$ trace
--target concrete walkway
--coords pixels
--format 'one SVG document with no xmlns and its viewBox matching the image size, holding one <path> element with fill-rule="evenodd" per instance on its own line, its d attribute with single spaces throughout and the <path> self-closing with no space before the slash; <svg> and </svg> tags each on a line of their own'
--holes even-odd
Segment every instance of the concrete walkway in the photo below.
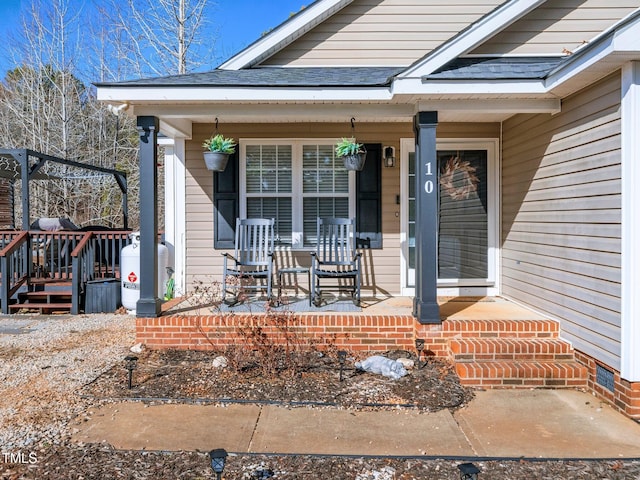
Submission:
<svg viewBox="0 0 640 480">
<path fill-rule="evenodd" d="M 567 390 L 492 390 L 477 392 L 475 399 L 466 407 L 452 414 L 446 410 L 429 414 L 401 409 L 389 411 L 361 412 L 331 408 L 289 408 L 272 405 L 187 405 L 179 404 L 147 405 L 135 402 L 114 403 L 91 411 L 75 425 L 74 441 L 90 443 L 106 442 L 118 449 L 179 451 L 208 450 L 219 448 L 238 453 L 256 453 L 397 456 L 563 458 L 640 458 L 640 425 L 607 407 L 589 394 Z"/>
</svg>

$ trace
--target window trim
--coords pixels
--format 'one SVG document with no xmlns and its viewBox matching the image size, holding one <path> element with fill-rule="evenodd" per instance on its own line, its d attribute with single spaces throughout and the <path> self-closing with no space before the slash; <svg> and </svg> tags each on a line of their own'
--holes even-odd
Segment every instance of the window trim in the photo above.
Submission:
<svg viewBox="0 0 640 480">
<path fill-rule="evenodd" d="M 246 218 L 247 210 L 246 167 L 246 154 L 247 146 L 260 145 L 290 145 L 292 154 L 292 190 L 291 194 L 292 204 L 292 246 L 278 246 L 277 250 L 297 250 L 308 251 L 312 248 L 303 245 L 303 214 L 302 209 L 304 197 L 302 177 L 303 167 L 303 145 L 334 145 L 340 139 L 336 138 L 240 138 L 238 142 L 240 155 L 239 160 L 239 213 L 241 218 Z M 347 196 L 348 200 L 349 218 L 355 217 L 356 207 L 356 177 L 354 171 L 348 171 L 348 191 Z M 334 193 L 326 192 L 319 192 L 314 194 L 307 193 L 306 197 L 323 198 L 333 197 Z M 270 196 L 288 197 L 288 195 L 280 194 L 267 195 Z"/>
</svg>

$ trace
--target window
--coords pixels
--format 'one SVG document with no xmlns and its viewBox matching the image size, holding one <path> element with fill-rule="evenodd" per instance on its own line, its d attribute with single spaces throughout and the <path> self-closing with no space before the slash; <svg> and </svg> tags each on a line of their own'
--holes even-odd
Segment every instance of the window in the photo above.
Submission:
<svg viewBox="0 0 640 480">
<path fill-rule="evenodd" d="M 314 141 L 265 141 L 241 142 L 242 151 L 241 164 L 241 214 L 249 218 L 275 218 L 276 244 L 295 248 L 312 247 L 316 241 L 316 217 L 351 217 L 355 207 L 352 193 L 354 189 L 354 176 L 345 169 L 340 160 L 335 157 L 332 140 Z"/>
</svg>

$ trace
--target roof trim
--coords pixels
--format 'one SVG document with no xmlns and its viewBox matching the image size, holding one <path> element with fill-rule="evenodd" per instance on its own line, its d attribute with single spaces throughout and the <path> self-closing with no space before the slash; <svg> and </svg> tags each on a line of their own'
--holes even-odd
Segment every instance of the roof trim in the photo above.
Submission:
<svg viewBox="0 0 640 480">
<path fill-rule="evenodd" d="M 295 88 L 267 87 L 206 87 L 175 88 L 162 86 L 141 88 L 129 86 L 116 86 L 111 88 L 98 88 L 97 97 L 99 101 L 116 102 L 128 101 L 133 107 L 137 103 L 157 102 L 161 103 L 168 102 L 276 102 L 280 101 L 335 102 L 352 101 L 356 102 L 365 101 L 389 101 L 392 97 L 389 86 L 373 87 L 336 87 L 328 88 L 306 87 Z"/>
<path fill-rule="evenodd" d="M 222 69 L 237 70 L 254 66 L 271 56 L 291 43 L 335 13 L 354 1 L 352 0 L 317 0 L 278 26 L 270 32 L 247 47 L 223 63 L 218 68 Z"/>
<path fill-rule="evenodd" d="M 399 79 L 404 79 L 427 76 L 454 59 L 473 49 L 545 2 L 547 0 L 515 0 L 507 1 L 465 29 L 448 41 L 444 43 L 406 69 L 405 71 L 398 75 Z"/>
</svg>

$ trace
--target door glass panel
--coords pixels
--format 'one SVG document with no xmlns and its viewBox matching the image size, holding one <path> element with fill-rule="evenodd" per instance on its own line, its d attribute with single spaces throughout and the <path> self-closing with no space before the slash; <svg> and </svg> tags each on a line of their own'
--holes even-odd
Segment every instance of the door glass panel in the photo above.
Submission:
<svg viewBox="0 0 640 480">
<path fill-rule="evenodd" d="M 486 279 L 488 275 L 488 221 L 487 194 L 488 156 L 486 150 L 438 150 L 437 155 L 439 182 L 438 278 L 450 280 L 467 279 Z M 415 153 L 408 153 L 408 179 L 407 274 L 407 287 L 415 287 L 415 231 L 416 227 L 415 170 Z"/>
<path fill-rule="evenodd" d="M 440 191 L 438 253 L 438 276 L 442 279 L 486 279 L 488 272 L 487 160 L 487 150 L 466 150 L 462 151 L 437 151 Z"/>
<path fill-rule="evenodd" d="M 415 191 L 416 178 L 415 169 L 415 152 L 409 152 L 408 175 L 408 223 L 407 230 L 408 256 L 407 261 L 408 267 L 407 286 L 411 287 L 415 287 L 415 267 L 416 263 L 415 252 L 415 239 L 416 217 L 415 204 L 416 206 Z"/>
</svg>

